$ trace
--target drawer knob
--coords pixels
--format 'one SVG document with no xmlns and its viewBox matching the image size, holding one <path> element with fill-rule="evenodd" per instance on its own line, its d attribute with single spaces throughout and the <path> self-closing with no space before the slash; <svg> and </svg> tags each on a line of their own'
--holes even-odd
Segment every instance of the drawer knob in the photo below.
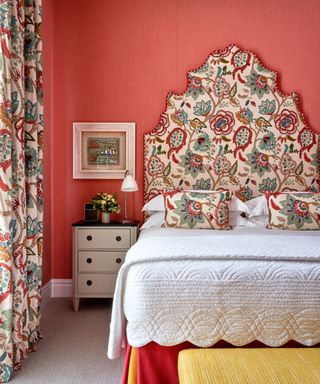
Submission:
<svg viewBox="0 0 320 384">
<path fill-rule="evenodd" d="M 92 259 L 91 258 L 87 258 L 87 260 L 86 260 L 88 264 L 92 263 Z"/>
<path fill-rule="evenodd" d="M 121 241 L 122 237 L 121 239 L 121 236 L 116 236 L 116 241 L 119 241 L 117 242 Z"/>
<path fill-rule="evenodd" d="M 90 235 L 88 235 L 87 238 L 88 241 L 91 241 L 92 240 L 92 236 Z"/>
<path fill-rule="evenodd" d="M 91 286 L 92 285 L 92 281 L 91 280 L 87 280 L 86 284 L 89 286 Z"/>
<path fill-rule="evenodd" d="M 116 261 L 116 263 L 120 264 L 122 261 L 122 259 L 121 258 L 117 258 Z"/>
</svg>

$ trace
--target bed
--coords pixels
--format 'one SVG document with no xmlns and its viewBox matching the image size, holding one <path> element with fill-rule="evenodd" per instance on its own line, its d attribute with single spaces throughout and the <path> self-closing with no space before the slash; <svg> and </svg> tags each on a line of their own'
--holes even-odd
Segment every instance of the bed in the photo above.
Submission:
<svg viewBox="0 0 320 384">
<path fill-rule="evenodd" d="M 202 66 L 188 73 L 188 87 L 182 95 L 168 94 L 166 108 L 156 128 L 144 136 L 145 174 L 144 184 L 145 210 L 149 217 L 142 230 L 138 241 L 129 251 L 117 279 L 110 329 L 108 355 L 111 360 L 120 356 L 122 346 L 127 346 L 127 355 L 123 383 L 177 383 L 176 360 L 179 350 L 191 347 L 220 347 L 222 342 L 236 347 L 255 343 L 272 347 L 279 347 L 291 342 L 304 346 L 317 345 L 320 341 L 320 252 L 319 135 L 309 128 L 299 108 L 296 94 L 284 95 L 278 90 L 276 84 L 276 73 L 265 68 L 253 53 L 232 45 L 223 50 L 212 52 Z M 131 363 L 133 354 L 137 363 Z"/>
</svg>

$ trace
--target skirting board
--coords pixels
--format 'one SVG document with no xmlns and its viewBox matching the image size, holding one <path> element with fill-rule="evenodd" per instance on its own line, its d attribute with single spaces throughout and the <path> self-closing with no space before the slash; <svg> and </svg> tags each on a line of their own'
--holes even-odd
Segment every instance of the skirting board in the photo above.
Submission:
<svg viewBox="0 0 320 384">
<path fill-rule="evenodd" d="M 41 288 L 42 302 L 43 306 L 44 305 L 52 298 L 61 297 L 71 297 L 72 295 L 72 279 L 51 279 L 50 281 Z"/>
</svg>

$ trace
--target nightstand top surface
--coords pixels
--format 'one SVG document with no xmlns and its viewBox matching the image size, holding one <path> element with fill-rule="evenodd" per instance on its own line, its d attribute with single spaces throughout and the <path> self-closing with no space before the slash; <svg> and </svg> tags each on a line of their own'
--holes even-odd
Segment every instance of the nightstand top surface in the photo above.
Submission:
<svg viewBox="0 0 320 384">
<path fill-rule="evenodd" d="M 80 221 L 73 223 L 72 226 L 82 226 L 109 227 L 132 227 L 137 226 L 139 225 L 139 221 L 131 221 L 127 222 L 117 221 L 112 221 L 109 223 L 101 223 L 101 221 L 96 222 L 80 220 Z"/>
</svg>

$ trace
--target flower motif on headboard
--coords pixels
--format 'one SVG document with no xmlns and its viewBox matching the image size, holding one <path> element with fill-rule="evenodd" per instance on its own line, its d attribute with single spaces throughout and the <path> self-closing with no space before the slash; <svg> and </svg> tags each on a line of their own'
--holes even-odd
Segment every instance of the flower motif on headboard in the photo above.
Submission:
<svg viewBox="0 0 320 384">
<path fill-rule="evenodd" d="M 161 114 L 159 123 L 154 130 L 144 136 L 145 164 L 145 201 L 149 200 L 164 188 L 203 189 L 212 190 L 231 189 L 244 201 L 268 191 L 319 191 L 319 160 L 318 156 L 319 135 L 305 125 L 303 116 L 298 109 L 296 94 L 284 95 L 276 88 L 276 73 L 265 68 L 252 52 L 242 50 L 233 45 L 222 51 L 214 51 L 201 67 L 188 73 L 188 83 L 186 91 L 182 95 L 168 94 L 166 111 Z"/>
</svg>

